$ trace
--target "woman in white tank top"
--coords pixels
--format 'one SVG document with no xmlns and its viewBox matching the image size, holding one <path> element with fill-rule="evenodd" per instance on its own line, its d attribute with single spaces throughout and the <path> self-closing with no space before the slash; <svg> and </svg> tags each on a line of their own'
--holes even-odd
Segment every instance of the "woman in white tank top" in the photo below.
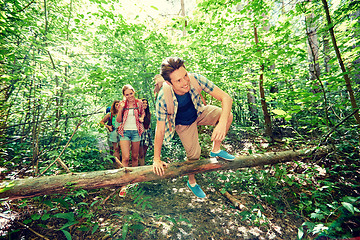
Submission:
<svg viewBox="0 0 360 240">
<path fill-rule="evenodd" d="M 135 98 L 135 92 L 134 88 L 130 85 L 125 85 L 122 90 L 125 100 L 121 101 L 118 107 L 118 114 L 116 120 L 119 124 L 118 132 L 120 135 L 120 146 L 122 154 L 122 162 L 125 167 L 129 167 L 130 155 L 130 149 L 131 151 L 132 167 L 138 166 L 138 160 L 141 135 L 144 131 L 143 120 L 144 122 L 145 113 L 142 102 L 141 100 Z M 124 187 L 120 192 L 120 196 L 124 197 L 126 193 L 126 189 Z"/>
</svg>

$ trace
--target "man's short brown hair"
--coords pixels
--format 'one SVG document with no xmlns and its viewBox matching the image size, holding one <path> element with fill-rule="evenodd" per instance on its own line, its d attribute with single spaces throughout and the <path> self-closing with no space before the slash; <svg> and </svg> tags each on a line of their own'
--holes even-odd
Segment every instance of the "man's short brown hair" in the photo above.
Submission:
<svg viewBox="0 0 360 240">
<path fill-rule="evenodd" d="M 169 76 L 171 73 L 180 68 L 183 67 L 185 68 L 184 61 L 184 60 L 178 57 L 168 57 L 162 62 L 161 67 L 161 74 L 164 79 L 165 80 L 171 82 L 171 80 Z"/>
</svg>

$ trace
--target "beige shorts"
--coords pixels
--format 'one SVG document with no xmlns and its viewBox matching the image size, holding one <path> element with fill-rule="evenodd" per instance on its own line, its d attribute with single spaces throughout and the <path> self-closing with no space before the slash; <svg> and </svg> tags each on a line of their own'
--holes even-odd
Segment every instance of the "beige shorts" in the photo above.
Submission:
<svg viewBox="0 0 360 240">
<path fill-rule="evenodd" d="M 218 123 L 222 110 L 220 107 L 210 105 L 206 105 L 202 113 L 196 120 L 193 124 L 189 125 L 176 125 L 175 129 L 180 138 L 183 145 L 185 149 L 188 160 L 196 160 L 200 158 L 201 153 L 201 149 L 198 138 L 198 132 L 197 125 L 209 125 L 214 126 Z"/>
</svg>

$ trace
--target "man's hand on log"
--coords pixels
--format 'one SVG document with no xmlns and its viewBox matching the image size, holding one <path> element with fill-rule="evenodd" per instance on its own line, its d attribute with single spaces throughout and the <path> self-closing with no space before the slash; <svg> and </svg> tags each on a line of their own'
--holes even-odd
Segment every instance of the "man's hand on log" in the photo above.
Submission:
<svg viewBox="0 0 360 240">
<path fill-rule="evenodd" d="M 154 159 L 153 168 L 153 172 L 158 175 L 161 176 L 163 176 L 165 171 L 165 167 L 166 168 L 168 167 L 168 163 L 166 163 L 160 160 L 156 161 Z"/>
</svg>

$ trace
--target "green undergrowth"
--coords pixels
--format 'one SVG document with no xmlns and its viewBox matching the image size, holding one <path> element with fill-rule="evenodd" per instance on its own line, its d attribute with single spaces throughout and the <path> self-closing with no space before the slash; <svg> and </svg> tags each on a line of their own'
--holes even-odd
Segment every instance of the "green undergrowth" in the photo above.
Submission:
<svg viewBox="0 0 360 240">
<path fill-rule="evenodd" d="M 104 239 L 108 238 L 115 239 L 157 239 L 158 225 L 151 225 L 144 219 L 148 210 L 152 213 L 153 203 L 150 201 L 151 197 L 146 194 L 147 190 L 147 182 L 140 185 L 132 185 L 128 190 L 126 201 L 128 205 L 134 206 L 130 209 L 120 206 L 118 211 L 113 209 L 111 216 L 108 215 L 108 207 L 118 203 L 117 194 L 107 196 L 108 191 L 87 191 L 82 189 L 70 191 L 72 193 L 65 195 L 61 195 L 41 196 L 28 199 L 19 200 L 17 206 L 13 211 L 22 212 L 23 215 L 19 223 L 15 223 L 13 227 L 9 229 L 7 234 L 0 237 L 0 239 L 21 239 L 26 236 L 30 236 L 26 229 L 31 229 L 36 232 L 38 236 L 44 235 L 48 237 L 50 236 L 54 239 L 64 239 L 68 240 L 77 239 Z M 189 220 L 179 215 L 173 216 L 155 213 L 150 216 L 157 221 L 172 226 L 170 231 L 173 235 L 179 233 L 181 228 L 186 228 L 191 229 L 192 226 Z M 104 218 L 110 219 L 113 223 L 104 222 Z M 16 225 L 22 226 L 18 229 Z"/>
<path fill-rule="evenodd" d="M 243 195 L 250 197 L 253 201 L 244 202 L 247 208 L 236 212 L 244 220 L 255 226 L 270 224 L 267 214 L 267 208 L 275 209 L 276 216 L 280 219 L 288 217 L 298 220 L 297 230 L 299 239 L 312 239 L 322 236 L 341 239 L 354 237 L 360 235 L 360 215 L 359 178 L 360 160 L 358 143 L 355 138 L 337 142 L 334 152 L 322 158 L 305 158 L 301 160 L 268 166 L 250 168 L 227 171 L 217 171 L 198 175 L 199 181 L 209 181 L 209 186 L 224 192 L 226 191 L 239 198 Z M 59 195 L 43 196 L 19 201 L 14 211 L 23 213 L 19 222 L 27 226 L 35 227 L 62 239 L 79 239 L 90 236 L 94 238 L 105 235 L 115 236 L 119 239 L 131 239 L 135 236 L 144 236 L 156 238 L 156 227 L 144 225 L 144 217 L 139 212 L 152 209 L 152 205 L 145 193 L 147 188 L 133 187 L 129 191 L 130 200 L 134 206 L 134 210 L 125 214 L 115 214 L 111 217 L 118 220 L 118 227 L 106 226 L 101 224 L 102 214 L 104 206 L 103 201 L 107 197 L 100 192 L 95 191 L 75 190 L 67 195 Z M 100 151 L 96 148 L 95 139 L 79 135 L 64 152 L 62 158 L 72 171 L 81 172 L 102 170 L 111 168 L 111 158 L 107 156 L 102 156 Z M 186 155 L 179 138 L 175 137 L 169 145 L 164 146 L 162 153 L 163 159 L 168 162 L 185 161 Z M 15 162 L 29 166 L 31 153 L 18 150 L 24 146 L 14 144 L 8 151 L 10 159 L 5 165 L 10 170 L 16 168 L 11 164 Z M 263 153 L 269 151 L 282 151 L 284 147 L 304 147 L 303 142 L 288 141 L 281 145 L 271 145 L 267 148 L 250 139 L 253 143 L 253 148 L 246 150 L 246 154 Z M 181 216 L 171 216 L 158 214 L 153 217 L 171 225 L 171 232 L 177 233 L 180 227 L 185 228 L 191 228 L 189 221 Z M 203 127 L 199 136 L 202 149 L 202 158 L 207 158 L 211 145 L 210 135 L 211 127 Z M 40 164 L 40 170 L 52 162 L 63 148 L 49 148 Z M 16 239 L 16 236 L 21 236 L 21 230 L 14 225 L 6 239 Z M 62 171 L 61 166 L 54 165 L 47 174 Z M 149 148 L 146 164 L 152 164 L 151 157 L 154 149 Z M 115 194 L 106 201 L 111 203 L 115 202 Z M 7 204 L 3 202 L 1 207 L 5 211 Z M 229 144 L 232 134 L 230 132 L 230 139 L 225 140 L 225 144 Z M 19 156 L 15 155 L 17 151 Z"/>
<path fill-rule="evenodd" d="M 207 173 L 208 177 L 214 179 L 211 184 L 216 188 L 223 192 L 227 191 L 236 195 L 246 194 L 257 200 L 248 210 L 242 212 L 243 220 L 250 219 L 253 224 L 259 224 L 264 212 L 264 207 L 262 203 L 275 209 L 280 216 L 285 217 L 290 216 L 300 220 L 304 223 L 298 228 L 298 239 L 312 239 L 319 236 L 342 239 L 360 236 L 360 198 L 359 193 L 360 187 L 359 174 L 360 164 L 359 151 L 346 142 L 337 146 L 337 151 L 332 153 L 321 159 L 306 159 L 300 161 L 232 171 Z"/>
</svg>

